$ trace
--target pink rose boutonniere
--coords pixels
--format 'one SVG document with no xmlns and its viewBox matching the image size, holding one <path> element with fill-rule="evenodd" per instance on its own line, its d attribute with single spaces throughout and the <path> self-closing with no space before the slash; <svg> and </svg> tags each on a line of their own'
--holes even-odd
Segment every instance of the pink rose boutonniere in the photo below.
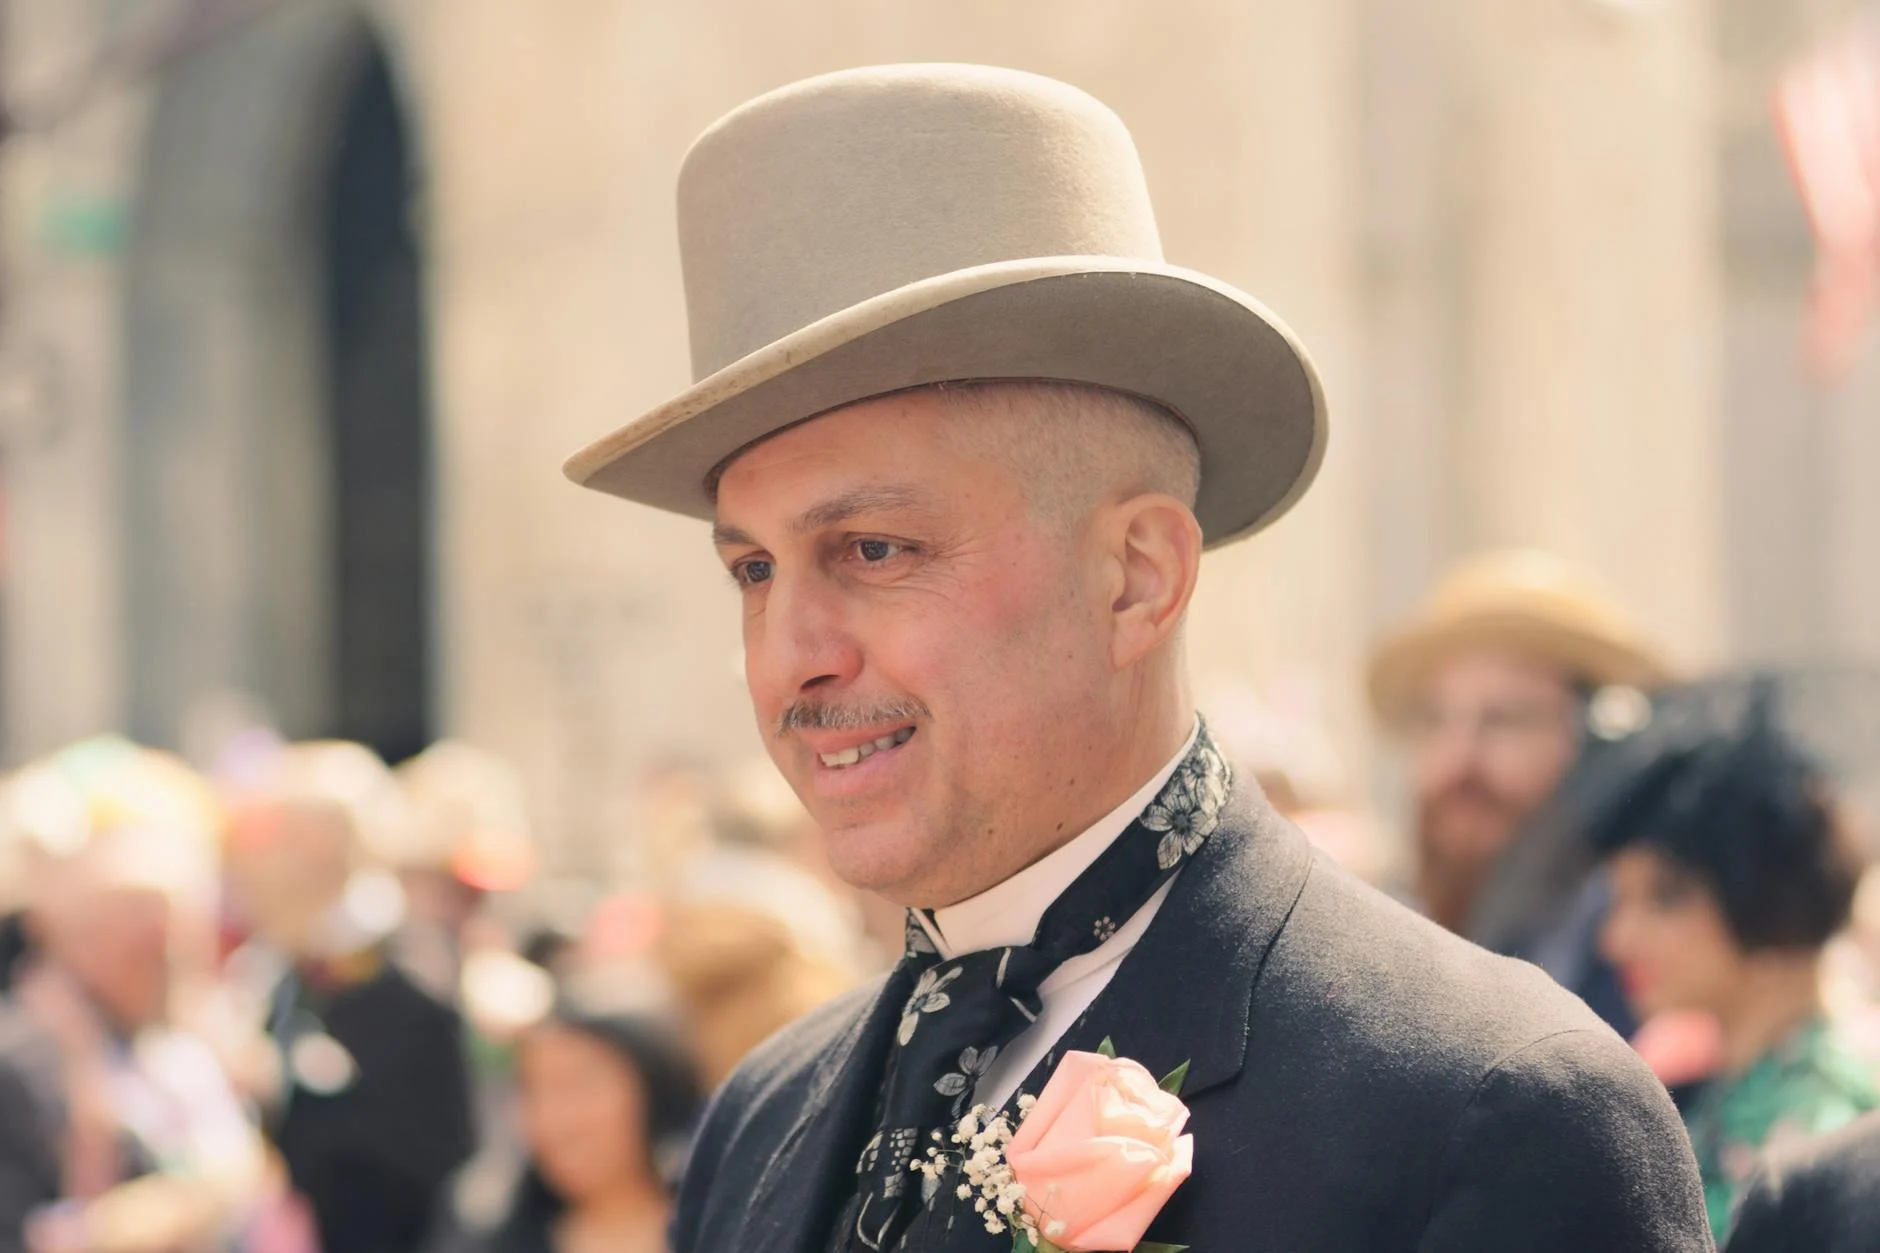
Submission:
<svg viewBox="0 0 1880 1253">
<path fill-rule="evenodd" d="M 1177 1253 L 1185 1247 L 1142 1241 L 1143 1233 L 1193 1169 L 1193 1136 L 1183 1133 L 1190 1113 L 1179 1097 L 1186 1064 L 1159 1083 L 1137 1061 L 1117 1057 L 1107 1039 L 1098 1053 L 1068 1052 L 1039 1096 L 1021 1096 L 1016 1130 L 1004 1115 L 980 1105 L 966 1115 L 951 1138 L 958 1151 L 933 1148 L 914 1169 L 936 1182 L 958 1165 L 960 1200 L 973 1199 L 990 1232 L 1012 1232 L 1015 1253 Z"/>
</svg>

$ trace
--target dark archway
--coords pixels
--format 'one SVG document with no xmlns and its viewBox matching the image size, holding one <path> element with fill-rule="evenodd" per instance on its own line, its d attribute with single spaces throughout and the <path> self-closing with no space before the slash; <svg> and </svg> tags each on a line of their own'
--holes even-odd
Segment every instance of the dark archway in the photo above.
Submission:
<svg viewBox="0 0 1880 1253">
<path fill-rule="evenodd" d="M 421 750 L 431 739 L 430 615 L 432 600 L 431 418 L 426 376 L 420 253 L 413 229 L 411 152 L 390 66 L 377 48 L 361 60 L 338 121 L 326 180 L 320 247 L 325 284 L 326 399 L 330 450 L 333 595 L 330 622 L 335 684 L 331 733 L 368 744 L 393 762 Z"/>
<path fill-rule="evenodd" d="M 431 731 L 431 416 L 426 384 L 421 251 L 412 229 L 415 133 L 394 84 L 393 51 L 354 5 L 285 5 L 179 61 L 159 79 L 139 170 L 125 280 L 122 489 L 124 566 L 123 665 L 127 724 L 142 741 L 211 752 L 223 722 L 258 704 L 290 737 L 352 736 L 397 759 L 421 746 Z"/>
</svg>

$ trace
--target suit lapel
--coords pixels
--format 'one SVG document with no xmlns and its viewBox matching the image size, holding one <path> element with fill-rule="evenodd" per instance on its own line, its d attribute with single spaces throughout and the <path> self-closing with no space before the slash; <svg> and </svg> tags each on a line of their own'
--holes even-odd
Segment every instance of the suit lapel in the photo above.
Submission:
<svg viewBox="0 0 1880 1253">
<path fill-rule="evenodd" d="M 1313 854 L 1304 836 L 1275 813 L 1252 784 L 1236 783 L 1216 831 L 1181 874 L 1159 912 L 1100 995 L 1024 1081 L 1019 1090 L 1038 1094 L 1066 1051 L 1094 1051 L 1107 1036 L 1122 1056 L 1137 1060 L 1159 1078 L 1188 1061 L 1184 1099 L 1236 1079 L 1245 1065 L 1254 987 L 1269 951 L 1307 880 Z"/>
<path fill-rule="evenodd" d="M 805 1083 L 801 1115 L 750 1192 L 736 1247 L 778 1253 L 824 1253 L 838 1210 L 854 1190 L 856 1162 L 872 1115 L 890 1038 L 904 1007 L 904 988 L 891 977 L 871 1004 L 824 1053 Z"/>
</svg>

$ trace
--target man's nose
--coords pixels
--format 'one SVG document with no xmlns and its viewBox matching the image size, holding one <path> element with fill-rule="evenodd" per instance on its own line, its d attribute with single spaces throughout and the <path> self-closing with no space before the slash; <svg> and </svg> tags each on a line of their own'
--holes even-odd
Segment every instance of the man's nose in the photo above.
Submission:
<svg viewBox="0 0 1880 1253">
<path fill-rule="evenodd" d="M 1433 728 L 1418 742 L 1415 752 L 1414 773 L 1420 789 L 1426 795 L 1437 793 L 1458 782 L 1472 772 L 1476 762 L 1479 740 L 1472 723 L 1463 719 L 1450 719 Z"/>
<path fill-rule="evenodd" d="M 746 641 L 746 674 L 754 692 L 761 691 L 785 700 L 812 688 L 839 686 L 853 680 L 860 671 L 863 655 L 840 591 L 813 575 L 793 577 L 779 573 L 773 580 L 763 609 Z"/>
</svg>

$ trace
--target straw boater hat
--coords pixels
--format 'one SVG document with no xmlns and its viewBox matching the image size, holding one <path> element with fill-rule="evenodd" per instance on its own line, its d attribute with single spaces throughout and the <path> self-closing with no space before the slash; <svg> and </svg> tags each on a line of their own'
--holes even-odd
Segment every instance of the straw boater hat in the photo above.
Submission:
<svg viewBox="0 0 1880 1253">
<path fill-rule="evenodd" d="M 1596 687 L 1613 685 L 1652 688 L 1670 679 L 1669 669 L 1589 576 L 1563 560 L 1542 552 L 1515 550 L 1488 553 L 1465 561 L 1450 571 L 1406 624 L 1379 643 L 1370 666 L 1369 689 L 1374 709 L 1387 725 L 1402 726 L 1414 706 L 1418 690 L 1436 664 L 1462 650 L 1501 649 L 1557 666 L 1572 678 Z"/>
<path fill-rule="evenodd" d="M 715 473 L 735 453 L 795 423 L 872 396 L 954 380 L 1039 379 L 1098 385 L 1149 399 L 1181 417 L 1199 441 L 1203 469 L 1197 516 L 1211 546 L 1248 534 L 1274 521 L 1302 495 L 1321 463 L 1327 434 L 1323 400 L 1313 367 L 1290 332 L 1254 300 L 1219 280 L 1165 263 L 1139 158 L 1124 124 L 1100 102 L 1068 85 L 1027 73 L 967 65 L 903 65 L 839 72 L 790 85 L 745 104 L 709 128 L 688 153 L 678 180 L 678 216 L 695 382 L 689 390 L 576 453 L 564 468 L 576 483 L 667 510 L 710 519 Z"/>
</svg>

